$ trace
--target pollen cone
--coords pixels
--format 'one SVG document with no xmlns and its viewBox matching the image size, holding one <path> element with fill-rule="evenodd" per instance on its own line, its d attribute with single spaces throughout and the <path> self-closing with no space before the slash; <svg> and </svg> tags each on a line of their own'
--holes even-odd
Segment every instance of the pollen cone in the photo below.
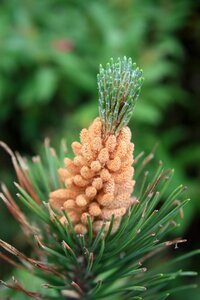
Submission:
<svg viewBox="0 0 200 300">
<path fill-rule="evenodd" d="M 104 138 L 102 130 L 102 122 L 100 118 L 96 118 L 88 129 L 83 129 L 80 134 L 80 143 L 76 142 L 72 143 L 72 148 L 75 156 L 73 160 L 66 158 L 64 159 L 65 167 L 58 170 L 60 179 L 66 187 L 50 193 L 50 202 L 52 207 L 60 212 L 63 207 L 69 216 L 74 226 L 75 231 L 80 234 L 87 233 L 87 216 L 90 216 L 93 221 L 93 227 L 94 233 L 99 231 L 102 225 L 104 219 L 106 222 L 106 228 L 108 228 L 113 214 L 115 217 L 115 222 L 113 228 L 113 232 L 117 230 L 122 217 L 126 212 L 129 207 L 133 204 L 134 200 L 131 196 L 135 182 L 132 178 L 134 173 L 134 168 L 132 167 L 133 159 L 133 152 L 134 146 L 131 142 L 131 133 L 128 127 L 123 127 L 117 137 L 112 134 Z M 65 217 L 61 217 L 61 222 L 66 222 Z"/>
</svg>

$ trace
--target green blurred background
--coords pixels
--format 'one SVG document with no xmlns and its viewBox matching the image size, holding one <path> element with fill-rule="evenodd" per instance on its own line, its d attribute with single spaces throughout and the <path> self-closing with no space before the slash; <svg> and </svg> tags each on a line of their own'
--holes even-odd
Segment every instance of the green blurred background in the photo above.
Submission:
<svg viewBox="0 0 200 300">
<path fill-rule="evenodd" d="M 200 49 L 198 33 L 200 26 L 197 1 L 184 0 L 58 0 L 1 0 L 0 5 L 0 139 L 6 142 L 13 149 L 19 150 L 22 154 L 33 155 L 39 151 L 44 137 L 49 136 L 55 146 L 63 136 L 69 143 L 78 137 L 79 130 L 89 124 L 98 113 L 98 102 L 96 80 L 99 63 L 105 64 L 110 57 L 129 56 L 144 70 L 145 80 L 140 98 L 130 124 L 136 149 L 136 154 L 143 150 L 147 153 L 158 143 L 157 158 L 163 160 L 166 167 L 174 167 L 176 171 L 174 185 L 185 183 L 189 188 L 188 194 L 193 199 L 185 211 L 185 216 L 178 234 L 189 239 L 185 249 L 190 250 L 199 246 L 198 240 L 200 204 L 200 107 L 197 97 L 199 91 L 198 56 Z M 23 247 L 23 240 L 18 228 L 1 202 L 0 235 L 6 240 Z M 11 186 L 14 177 L 8 156 L 1 150 L 0 161 L 0 178 Z M 11 270 L 1 263 L 0 278 Z M 194 290 L 193 299 L 198 299 L 198 294 Z M 194 269 L 194 260 L 188 266 Z M 184 292 L 181 299 L 188 299 Z"/>
</svg>

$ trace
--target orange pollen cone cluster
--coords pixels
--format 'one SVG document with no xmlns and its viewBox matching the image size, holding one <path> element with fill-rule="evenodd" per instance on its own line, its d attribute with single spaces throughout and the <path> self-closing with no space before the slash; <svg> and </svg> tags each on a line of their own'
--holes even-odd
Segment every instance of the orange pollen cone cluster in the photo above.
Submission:
<svg viewBox="0 0 200 300">
<path fill-rule="evenodd" d="M 60 213 L 63 208 L 70 218 L 75 230 L 76 234 L 83 234 L 87 233 L 87 226 L 88 216 L 90 216 L 92 223 L 94 236 L 101 228 L 104 221 L 105 223 L 105 233 L 108 229 L 113 215 L 114 215 L 114 223 L 112 229 L 113 234 L 119 226 L 122 217 L 130 206 L 135 203 L 135 199 L 131 197 L 135 182 L 132 178 L 134 173 L 133 162 L 133 152 L 134 146 L 131 142 L 131 133 L 128 127 L 122 128 L 118 136 L 113 135 L 109 135 L 105 138 L 102 131 L 102 123 L 100 118 L 96 118 L 88 129 L 83 129 L 80 134 L 80 142 L 72 142 L 72 148 L 75 156 L 73 160 L 66 158 L 64 160 L 65 167 L 58 170 L 60 180 L 64 183 L 65 187 L 61 189 L 51 192 L 49 201 L 52 207 Z M 66 219 L 63 215 L 60 219 L 62 223 L 67 223 Z"/>
</svg>

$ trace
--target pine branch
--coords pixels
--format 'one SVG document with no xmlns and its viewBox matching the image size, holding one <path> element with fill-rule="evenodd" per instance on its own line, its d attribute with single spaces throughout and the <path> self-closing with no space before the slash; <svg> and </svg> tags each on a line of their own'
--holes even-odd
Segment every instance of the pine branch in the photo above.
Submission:
<svg viewBox="0 0 200 300">
<path fill-rule="evenodd" d="M 31 243 L 33 257 L 28 257 L 16 248 L 1 240 L 0 245 L 5 251 L 10 253 L 14 258 L 9 258 L 5 253 L 0 256 L 8 262 L 43 280 L 42 292 L 29 291 L 14 278 L 12 284 L 1 281 L 4 286 L 21 292 L 35 299 L 117 299 L 165 299 L 178 290 L 195 287 L 196 285 L 171 288 L 170 283 L 179 277 L 188 276 L 197 276 L 196 272 L 178 270 L 174 271 L 177 263 L 196 255 L 200 255 L 200 249 L 163 263 L 164 254 L 167 248 L 186 242 L 184 238 L 169 239 L 169 234 L 176 229 L 178 220 L 183 217 L 182 207 L 188 204 L 189 200 L 184 198 L 185 187 L 181 185 L 174 190 L 170 190 L 170 183 L 174 175 L 174 170 L 165 170 L 161 161 L 153 172 L 149 165 L 154 157 L 154 151 L 144 157 L 143 153 L 135 159 L 133 167 L 133 145 L 130 141 L 131 135 L 127 125 L 142 84 L 141 71 L 133 65 L 131 60 L 125 58 L 114 63 L 112 59 L 105 70 L 101 67 L 98 79 L 100 98 L 100 118 L 96 119 L 88 130 L 84 129 L 81 133 L 81 142 L 74 142 L 72 146 L 75 156 L 73 160 L 66 159 L 66 146 L 62 142 L 58 153 L 50 146 L 50 142 L 46 139 L 42 155 L 27 161 L 19 155 L 13 153 L 4 143 L 0 145 L 10 154 L 19 181 L 15 185 L 17 192 L 17 198 L 11 195 L 5 185 L 2 185 L 1 197 L 14 218 L 20 223 L 23 232 L 28 238 Z M 154 257 L 162 256 L 162 264 L 154 265 L 150 264 Z M 29 216 L 24 213 L 18 205 L 19 200 L 29 212 Z M 34 227 L 30 220 L 30 214 L 34 219 Z M 54 291 L 54 297 L 49 293 L 50 289 Z M 171 269 L 165 273 L 166 265 Z"/>
</svg>

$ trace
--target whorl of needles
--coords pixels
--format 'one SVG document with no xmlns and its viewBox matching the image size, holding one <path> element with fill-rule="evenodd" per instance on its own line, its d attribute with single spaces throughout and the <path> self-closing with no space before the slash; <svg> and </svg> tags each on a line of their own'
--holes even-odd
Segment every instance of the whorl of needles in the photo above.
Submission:
<svg viewBox="0 0 200 300">
<path fill-rule="evenodd" d="M 103 128 L 104 134 L 106 137 L 109 133 L 112 134 L 118 134 L 121 129 L 127 125 L 131 117 L 135 103 L 137 99 L 140 92 L 143 81 L 142 70 L 137 67 L 135 63 L 133 63 L 131 58 L 124 57 L 123 59 L 118 58 L 116 63 L 114 62 L 112 57 L 109 62 L 104 69 L 101 64 L 98 76 L 97 77 L 99 96 L 99 114 L 101 119 L 103 123 Z"/>
</svg>

